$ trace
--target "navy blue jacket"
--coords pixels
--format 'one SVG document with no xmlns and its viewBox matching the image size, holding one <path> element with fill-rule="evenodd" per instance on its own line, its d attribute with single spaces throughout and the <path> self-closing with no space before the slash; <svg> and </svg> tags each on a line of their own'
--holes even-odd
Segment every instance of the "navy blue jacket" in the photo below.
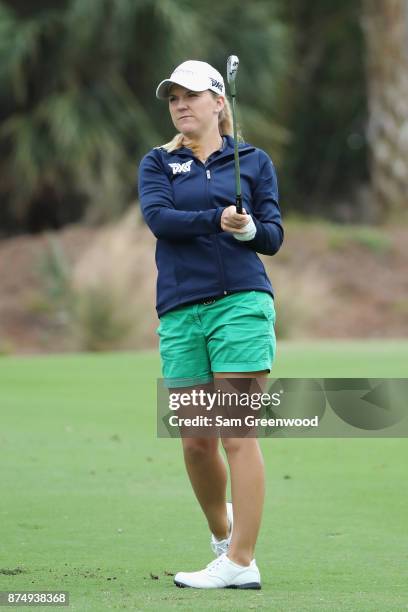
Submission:
<svg viewBox="0 0 408 612">
<path fill-rule="evenodd" d="M 159 316 L 184 304 L 197 302 L 205 298 L 246 290 L 257 290 L 269 292 L 273 296 L 272 286 L 266 274 L 264 266 L 257 254 L 273 255 L 280 249 L 283 239 L 276 173 L 272 162 L 265 152 L 246 143 L 239 143 L 240 172 L 243 206 L 248 214 L 252 215 L 257 231 L 253 240 L 245 242 L 237 241 L 232 234 L 221 229 L 220 220 L 224 207 L 235 203 L 234 142 L 230 136 L 224 136 L 223 148 L 213 153 L 204 163 L 194 156 L 190 148 L 182 147 L 170 153 L 161 148 L 152 149 L 142 160 L 139 169 L 139 197 L 144 218 L 157 239 L 156 262 L 158 270 L 157 291 L 157 311 Z"/>
</svg>

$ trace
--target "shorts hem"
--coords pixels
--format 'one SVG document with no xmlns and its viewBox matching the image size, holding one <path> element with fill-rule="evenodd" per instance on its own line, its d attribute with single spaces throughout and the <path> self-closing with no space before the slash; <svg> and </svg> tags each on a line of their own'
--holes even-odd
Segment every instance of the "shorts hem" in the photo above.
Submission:
<svg viewBox="0 0 408 612">
<path fill-rule="evenodd" d="M 257 361 L 258 362 L 247 362 L 243 363 L 235 362 L 228 362 L 220 364 L 218 363 L 212 365 L 212 370 L 214 373 L 221 372 L 232 372 L 236 373 L 240 372 L 244 373 L 246 372 L 266 370 L 271 371 L 272 363 L 268 361 L 261 362 Z"/>
<path fill-rule="evenodd" d="M 185 377 L 164 377 L 164 383 L 167 388 L 171 388 L 186 387 L 195 386 L 201 384 L 206 384 L 212 382 L 213 378 L 212 374 L 208 374 L 204 375 Z"/>
</svg>

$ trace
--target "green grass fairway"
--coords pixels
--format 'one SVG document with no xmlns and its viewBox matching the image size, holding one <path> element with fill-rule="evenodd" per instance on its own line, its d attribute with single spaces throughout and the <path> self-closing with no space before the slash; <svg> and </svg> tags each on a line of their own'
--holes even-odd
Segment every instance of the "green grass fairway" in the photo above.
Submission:
<svg viewBox="0 0 408 612">
<path fill-rule="evenodd" d="M 407 477 L 408 441 L 404 439 L 262 439 L 267 475 L 267 499 L 256 556 L 264 584 L 261 592 L 207 591 L 174 588 L 170 572 L 200 569 L 212 559 L 208 531 L 185 474 L 179 440 L 156 439 L 155 382 L 160 373 L 157 353 L 115 354 L 0 358 L 1 470 L 0 519 L 0 590 L 69 590 L 72 604 L 68 610 L 102 612 L 106 610 L 198 610 L 349 611 L 408 611 L 408 508 Z M 281 343 L 273 375 L 277 377 L 407 377 L 408 342 L 379 342 Z M 4 571 L 18 568 L 23 571 L 12 576 Z"/>
</svg>

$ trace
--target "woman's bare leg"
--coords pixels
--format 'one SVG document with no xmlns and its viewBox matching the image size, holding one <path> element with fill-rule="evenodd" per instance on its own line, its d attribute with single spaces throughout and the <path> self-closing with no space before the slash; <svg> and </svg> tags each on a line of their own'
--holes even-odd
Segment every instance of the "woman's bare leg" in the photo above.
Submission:
<svg viewBox="0 0 408 612">
<path fill-rule="evenodd" d="M 257 438 L 231 438 L 225 437 L 222 441 L 227 457 L 230 470 L 232 499 L 234 518 L 234 525 L 232 539 L 227 555 L 232 561 L 244 566 L 249 565 L 253 558 L 257 538 L 261 522 L 265 492 L 264 463 Z M 256 378 L 262 386 L 266 379 L 266 373 L 260 372 L 250 373 L 229 373 L 215 374 L 216 378 Z"/>
<path fill-rule="evenodd" d="M 226 465 L 218 447 L 218 438 L 182 438 L 185 464 L 195 494 L 207 519 L 210 530 L 218 540 L 227 538 L 228 532 L 226 509 L 226 497 L 227 475 Z"/>
</svg>

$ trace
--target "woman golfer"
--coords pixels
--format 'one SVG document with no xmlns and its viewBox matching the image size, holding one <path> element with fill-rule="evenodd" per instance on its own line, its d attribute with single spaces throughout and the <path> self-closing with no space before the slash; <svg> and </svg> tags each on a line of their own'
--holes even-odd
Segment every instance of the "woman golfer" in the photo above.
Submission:
<svg viewBox="0 0 408 612">
<path fill-rule="evenodd" d="M 169 143 L 151 150 L 142 160 L 139 171 L 139 194 L 144 218 L 157 239 L 156 260 L 158 270 L 157 293 L 157 310 L 160 321 L 159 334 L 163 376 L 169 389 L 194 387 L 222 379 L 266 377 L 274 360 L 275 348 L 273 290 L 258 254 L 273 255 L 279 250 L 283 240 L 276 176 L 273 164 L 265 152 L 247 143 L 239 143 L 240 172 L 244 214 L 237 214 L 235 204 L 234 149 L 232 118 L 221 74 L 206 62 L 186 61 L 177 67 L 169 78 L 160 83 L 156 92 L 158 98 L 168 100 L 170 116 L 178 133 Z M 256 438 L 221 438 L 228 462 L 231 481 L 232 503 L 226 503 L 227 470 L 216 437 L 183 437 L 182 441 L 186 467 L 193 489 L 207 520 L 211 533 L 211 546 L 217 558 L 200 571 L 176 573 L 175 585 L 202 588 L 261 588 L 260 574 L 254 558 L 254 551 L 261 520 L 264 497 L 264 471 L 262 455 Z"/>
</svg>

